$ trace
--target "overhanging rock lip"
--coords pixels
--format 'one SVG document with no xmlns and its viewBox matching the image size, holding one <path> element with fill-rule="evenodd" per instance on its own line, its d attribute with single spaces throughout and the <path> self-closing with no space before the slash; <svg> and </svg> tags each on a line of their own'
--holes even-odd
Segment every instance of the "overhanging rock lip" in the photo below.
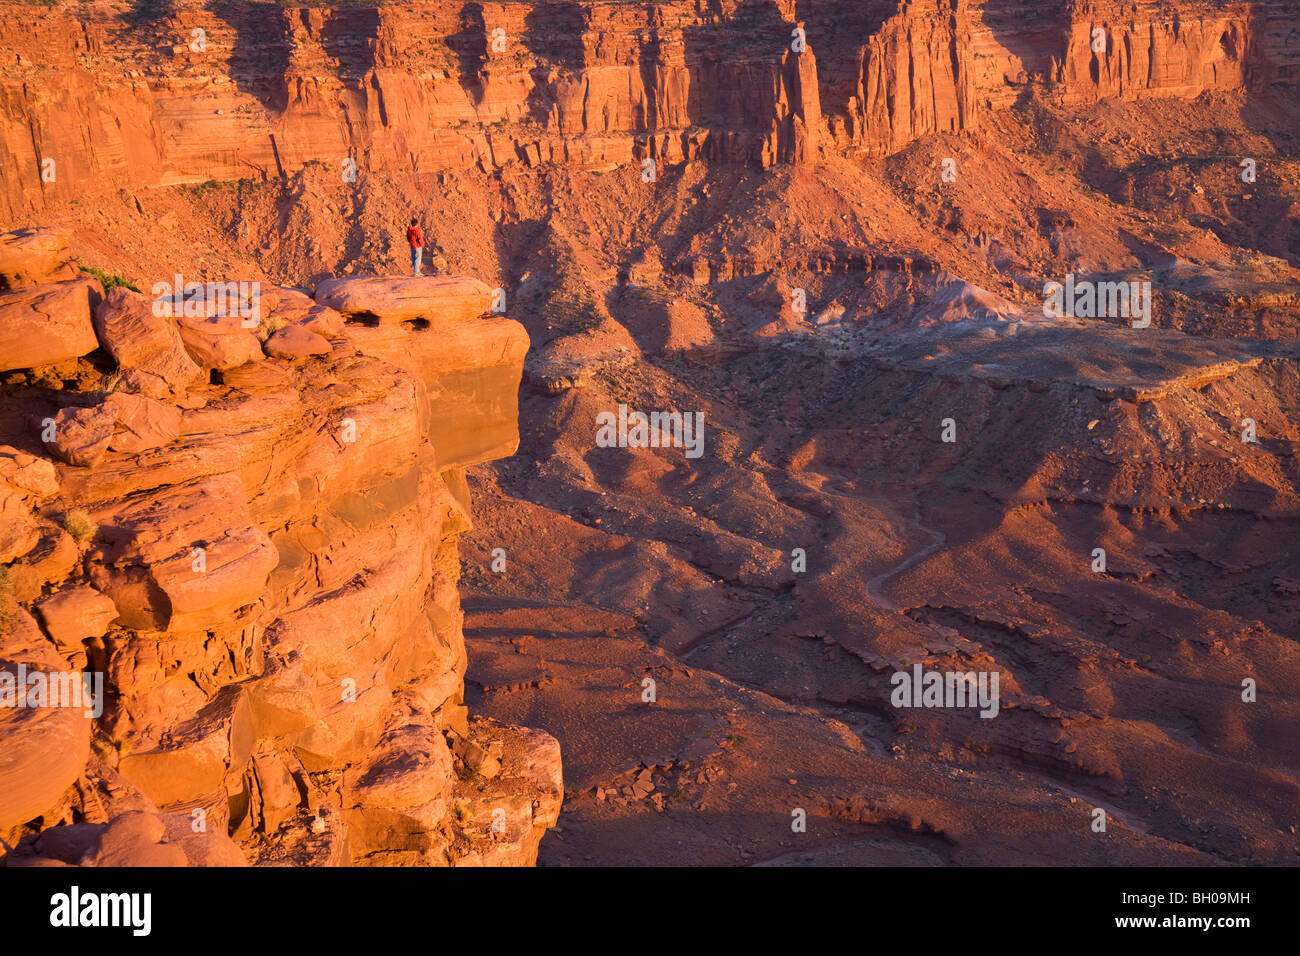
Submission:
<svg viewBox="0 0 1300 956">
<path fill-rule="evenodd" d="M 479 279 L 463 275 L 442 275 L 438 276 L 350 276 L 324 280 L 316 287 L 314 298 L 317 303 L 334 309 L 349 319 L 365 321 L 377 318 L 380 325 L 393 325 L 420 319 L 462 321 L 479 317 L 489 312 L 492 305 L 493 289 Z"/>
</svg>

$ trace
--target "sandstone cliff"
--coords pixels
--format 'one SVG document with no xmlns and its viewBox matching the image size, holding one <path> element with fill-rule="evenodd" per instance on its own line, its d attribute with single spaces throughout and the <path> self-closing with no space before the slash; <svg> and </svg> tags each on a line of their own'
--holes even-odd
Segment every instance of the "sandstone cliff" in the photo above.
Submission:
<svg viewBox="0 0 1300 956">
<path fill-rule="evenodd" d="M 1300 59 L 1296 7 L 1285 0 L 1141 2 L 917 0 L 731 0 L 642 4 L 556 1 L 532 4 L 439 2 L 339 9 L 294 9 L 266 3 L 178 4 L 161 8 L 101 2 L 43 12 L 24 5 L 0 7 L 0 52 L 9 64 L 0 85 L 0 212 L 16 217 L 51 202 L 124 187 L 281 176 L 314 161 L 338 169 L 416 171 L 556 162 L 593 167 L 688 158 L 768 164 L 812 162 L 827 152 L 890 152 L 924 134 L 977 128 L 987 110 L 1004 108 L 1033 88 L 1069 102 L 1151 95 L 1190 97 L 1201 92 L 1296 83 Z"/>
<path fill-rule="evenodd" d="M 151 297 L 66 276 L 66 241 L 44 232 L 0 238 L 0 268 L 12 288 L 0 294 L 0 324 L 20 342 L 42 343 L 40 356 L 0 348 L 0 367 L 10 369 L 0 393 L 0 509 L 3 513 L 3 670 L 104 673 L 103 714 L 68 707 L 0 708 L 0 834 L 11 849 L 8 862 L 489 864 L 533 862 L 542 832 L 556 821 L 562 792 L 558 744 L 544 733 L 469 719 L 463 703 L 464 653 L 456 537 L 471 525 L 465 467 L 515 451 L 516 396 L 529 339 L 520 324 L 488 313 L 491 292 L 477 279 L 342 279 L 317 289 L 318 301 L 297 290 L 261 286 L 259 313 L 234 305 L 158 315 Z M 58 308 L 32 305 L 58 296 Z"/>
</svg>

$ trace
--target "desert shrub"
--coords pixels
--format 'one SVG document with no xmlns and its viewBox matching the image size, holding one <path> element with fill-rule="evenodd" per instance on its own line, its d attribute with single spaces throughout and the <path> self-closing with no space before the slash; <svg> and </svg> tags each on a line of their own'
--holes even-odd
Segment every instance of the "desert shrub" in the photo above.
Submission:
<svg viewBox="0 0 1300 956">
<path fill-rule="evenodd" d="M 134 284 L 115 274 L 109 274 L 98 268 L 79 265 L 80 270 L 89 274 L 100 282 L 105 292 L 117 287 L 122 287 L 135 292 L 141 291 Z"/>
<path fill-rule="evenodd" d="M 99 528 L 84 510 L 72 509 L 67 512 L 64 517 L 64 527 L 79 545 L 84 545 L 92 539 Z"/>
<path fill-rule="evenodd" d="M 284 327 L 287 323 L 283 317 L 273 315 L 261 319 L 257 333 L 260 339 L 264 342 L 272 335 Z"/>
</svg>

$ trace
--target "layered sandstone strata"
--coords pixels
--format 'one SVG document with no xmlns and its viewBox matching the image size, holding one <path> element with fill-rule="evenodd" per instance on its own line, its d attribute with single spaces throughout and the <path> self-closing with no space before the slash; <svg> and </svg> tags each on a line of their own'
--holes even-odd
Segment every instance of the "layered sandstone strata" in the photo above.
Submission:
<svg viewBox="0 0 1300 956">
<path fill-rule="evenodd" d="M 926 134 L 976 129 L 987 110 L 1006 108 L 1032 87 L 1071 102 L 1147 95 L 1194 96 L 1201 92 L 1293 84 L 1300 75 L 1296 6 L 1286 0 L 1140 0 L 1124 4 L 1107 0 L 727 0 L 707 5 L 677 0 L 647 5 L 610 2 L 476 3 L 442 2 L 327 9 L 293 9 L 270 3 L 176 4 L 153 16 L 121 3 L 82 4 L 39 13 L 27 4 L 0 7 L 0 51 L 10 63 L 0 84 L 0 210 L 12 216 L 103 189 L 282 176 L 314 161 L 336 169 L 416 171 L 556 162 L 595 167 L 692 159 L 770 163 L 811 163 L 827 152 L 890 151 Z"/>
<path fill-rule="evenodd" d="M 65 263 L 42 264 L 35 253 L 9 271 L 32 285 L 0 293 L 0 326 L 49 352 L 6 375 L 0 395 L 0 479 L 3 670 L 103 674 L 102 713 L 71 707 L 0 707 L 0 834 L 10 848 L 9 861 L 367 864 L 532 863 L 541 834 L 556 820 L 562 792 L 558 744 L 544 733 L 470 719 L 462 702 L 465 660 L 456 540 L 472 521 L 464 469 L 516 448 L 516 396 L 529 339 L 518 322 L 488 313 L 491 292 L 473 278 L 343 280 L 321 290 L 321 304 L 299 290 L 262 287 L 259 309 L 171 316 L 138 293 L 59 278 Z M 31 308 L 37 293 L 58 305 L 49 315 Z"/>
</svg>

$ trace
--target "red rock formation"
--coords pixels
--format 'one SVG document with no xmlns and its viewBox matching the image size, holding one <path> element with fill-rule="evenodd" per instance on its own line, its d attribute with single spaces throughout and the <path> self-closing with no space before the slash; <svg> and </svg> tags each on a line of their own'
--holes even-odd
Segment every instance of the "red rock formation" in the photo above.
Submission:
<svg viewBox="0 0 1300 956">
<path fill-rule="evenodd" d="M 98 285 L 92 280 L 75 280 L 0 293 L 0 307 L 7 320 L 0 328 L 0 371 L 37 366 L 77 358 L 95 349 L 98 345 L 90 320 L 90 298 L 92 287 L 98 292 Z"/>
<path fill-rule="evenodd" d="M 209 857 L 305 863 L 531 863 L 541 834 L 557 817 L 561 795 L 558 744 L 544 734 L 466 719 L 456 537 L 472 522 L 464 468 L 515 450 L 516 402 L 528 337 L 520 325 L 503 317 L 485 318 L 490 292 L 474 279 L 339 280 L 321 292 L 343 315 L 289 290 L 267 289 L 266 308 L 278 319 L 255 336 L 241 314 L 200 320 L 169 317 L 138 293 L 117 289 L 99 305 L 94 326 L 121 373 L 100 389 L 8 389 L 3 420 L 26 424 L 0 458 L 0 510 L 5 514 L 3 667 L 106 674 L 107 704 L 101 717 L 66 708 L 4 709 L 0 831 L 19 861 L 192 863 Z M 35 288 L 76 288 L 79 294 L 44 331 L 66 376 L 94 381 L 81 336 L 92 325 L 85 279 Z M 27 314 L 21 290 L 0 300 L 0 324 L 7 328 Z M 210 842 L 192 853 L 174 820 L 201 820 Z M 150 821 L 131 843 L 117 823 L 138 810 Z M 59 836 L 70 813 L 104 829 Z M 179 373 L 182 355 L 221 382 Z M 29 260 L 13 271 L 44 278 Z"/>
<path fill-rule="evenodd" d="M 168 16 L 141 24 L 131 21 L 127 6 L 93 5 L 36 13 L 27 5 L 0 10 L 0 51 L 13 63 L 0 86 L 0 167 L 5 185 L 0 210 L 11 216 L 41 208 L 48 201 L 112 188 L 278 176 L 316 161 L 338 170 L 431 170 L 551 162 L 598 166 L 699 157 L 716 161 L 809 163 L 828 149 L 886 151 L 931 132 L 976 128 L 983 110 L 1005 107 L 1033 82 L 1071 101 L 1151 94 L 1185 96 L 1267 82 L 1294 83 L 1300 63 L 1294 5 L 1278 0 L 1251 2 L 975 2 L 971 0 L 809 0 L 727 0 L 704 9 L 683 0 L 646 7 L 614 3 L 466 4 L 451 2 L 338 10 L 182 3 Z M 1103 52 L 1092 53 L 1093 29 L 1105 30 Z M 807 49 L 792 50 L 797 25 L 803 24 Z"/>
</svg>

